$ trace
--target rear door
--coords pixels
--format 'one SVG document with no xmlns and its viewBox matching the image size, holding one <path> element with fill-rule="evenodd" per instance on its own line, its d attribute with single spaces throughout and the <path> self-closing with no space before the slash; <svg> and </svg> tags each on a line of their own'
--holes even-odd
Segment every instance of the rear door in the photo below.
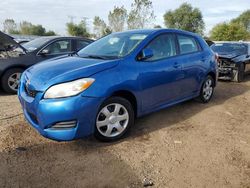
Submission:
<svg viewBox="0 0 250 188">
<path fill-rule="evenodd" d="M 183 77 L 182 84 L 182 90 L 181 92 L 184 98 L 190 96 L 190 97 L 199 91 L 200 83 L 200 77 L 203 71 L 202 70 L 203 65 L 207 60 L 205 56 L 199 43 L 195 37 L 189 35 L 177 34 L 177 38 L 179 50 L 179 59 L 182 64 Z"/>
</svg>

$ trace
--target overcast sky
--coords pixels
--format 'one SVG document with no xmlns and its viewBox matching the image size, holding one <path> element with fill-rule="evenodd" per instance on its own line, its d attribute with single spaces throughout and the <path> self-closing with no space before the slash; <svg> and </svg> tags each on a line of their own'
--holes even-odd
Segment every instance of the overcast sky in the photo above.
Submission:
<svg viewBox="0 0 250 188">
<path fill-rule="evenodd" d="M 0 29 L 2 29 L 2 23 L 7 18 L 12 18 L 18 22 L 25 20 L 37 24 L 42 24 L 47 29 L 53 30 L 59 34 L 64 35 L 66 34 L 65 23 L 69 21 L 71 15 L 76 23 L 83 18 L 88 18 L 89 27 L 91 27 L 91 23 L 93 20 L 94 16 L 99 16 L 107 21 L 108 12 L 113 9 L 114 6 L 120 6 L 124 5 L 129 11 L 132 0 L 56 0 L 0 0 Z M 155 24 L 164 26 L 163 15 L 168 9 L 175 9 L 185 2 L 191 3 L 193 7 L 198 7 L 202 12 L 206 26 L 206 34 L 216 24 L 224 21 L 228 21 L 233 18 L 238 16 L 243 11 L 249 8 L 250 0 L 216 0 L 218 1 L 206 0 L 152 0 L 156 17 Z"/>
</svg>

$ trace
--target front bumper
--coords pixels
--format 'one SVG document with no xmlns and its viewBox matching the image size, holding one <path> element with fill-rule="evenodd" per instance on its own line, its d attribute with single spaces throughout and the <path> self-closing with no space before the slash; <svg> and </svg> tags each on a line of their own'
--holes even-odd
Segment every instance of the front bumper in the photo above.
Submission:
<svg viewBox="0 0 250 188">
<path fill-rule="evenodd" d="M 225 80 L 236 81 L 236 77 L 238 72 L 238 67 L 219 67 L 219 75 L 218 79 L 221 80 Z"/>
<path fill-rule="evenodd" d="M 67 141 L 85 137 L 93 133 L 94 129 L 96 115 L 102 100 L 101 98 L 84 97 L 79 95 L 72 97 L 57 99 L 43 99 L 43 92 L 38 92 L 35 98 L 29 96 L 26 92 L 22 83 L 21 82 L 19 90 L 18 96 L 22 106 L 26 120 L 43 136 L 54 140 L 61 141 Z M 74 127 L 66 128 L 58 128 L 58 123 L 60 127 L 63 124 L 65 127 L 65 122 L 76 122 Z M 53 125 L 57 125 L 57 128 L 53 128 Z"/>
</svg>

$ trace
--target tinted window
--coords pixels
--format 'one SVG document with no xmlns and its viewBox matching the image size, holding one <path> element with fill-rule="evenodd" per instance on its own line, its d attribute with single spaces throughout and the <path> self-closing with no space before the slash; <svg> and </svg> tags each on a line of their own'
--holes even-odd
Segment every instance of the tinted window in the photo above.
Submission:
<svg viewBox="0 0 250 188">
<path fill-rule="evenodd" d="M 240 55 L 243 54 L 247 54 L 247 45 L 238 43 L 217 43 L 213 45 L 212 44 L 211 49 L 215 52 L 221 54 L 233 54 L 231 53 Z"/>
<path fill-rule="evenodd" d="M 178 41 L 180 48 L 180 54 L 185 54 L 199 51 L 199 48 L 195 39 L 195 38 L 188 36 L 178 35 Z"/>
<path fill-rule="evenodd" d="M 169 34 L 165 34 L 157 37 L 149 43 L 149 45 L 145 48 L 148 48 L 152 50 L 153 52 L 153 57 L 152 57 L 146 60 L 148 61 L 153 61 L 166 58 L 168 57 L 175 56 L 176 54 L 175 38 L 174 35 Z"/>
<path fill-rule="evenodd" d="M 90 44 L 90 42 L 81 40 L 77 40 L 76 42 L 77 48 L 76 46 L 77 51 L 85 47 L 89 44 Z"/>
<path fill-rule="evenodd" d="M 62 40 L 54 42 L 44 49 L 48 50 L 49 54 L 51 54 L 66 53 L 71 52 L 71 45 L 70 40 Z"/>
</svg>

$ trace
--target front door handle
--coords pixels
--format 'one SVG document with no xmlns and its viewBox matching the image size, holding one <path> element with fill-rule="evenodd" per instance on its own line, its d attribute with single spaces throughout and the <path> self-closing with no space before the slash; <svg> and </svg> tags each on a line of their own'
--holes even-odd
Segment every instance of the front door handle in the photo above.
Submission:
<svg viewBox="0 0 250 188">
<path fill-rule="evenodd" d="M 175 68 L 177 68 L 175 69 L 182 67 L 180 66 L 182 65 L 177 62 L 175 62 L 173 66 Z"/>
</svg>

